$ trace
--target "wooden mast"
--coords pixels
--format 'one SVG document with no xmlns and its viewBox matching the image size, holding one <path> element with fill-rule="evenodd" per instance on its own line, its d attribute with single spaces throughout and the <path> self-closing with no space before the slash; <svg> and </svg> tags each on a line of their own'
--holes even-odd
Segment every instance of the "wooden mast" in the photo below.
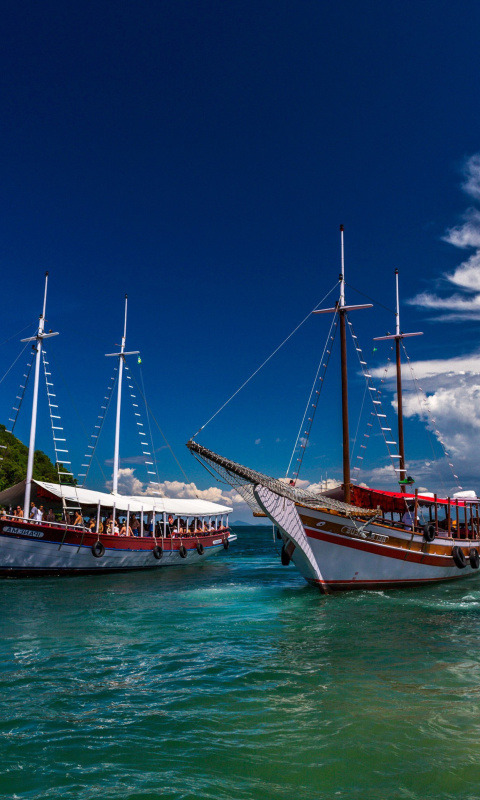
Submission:
<svg viewBox="0 0 480 800">
<path fill-rule="evenodd" d="M 339 276 L 340 290 L 340 298 L 335 308 L 317 310 L 313 313 L 323 313 L 334 312 L 339 314 L 340 324 L 341 366 L 342 408 L 343 469 L 344 502 L 350 503 L 351 495 L 350 454 L 348 400 L 347 348 L 346 343 L 346 311 L 367 308 L 371 308 L 373 304 L 367 304 L 347 306 L 345 302 L 345 281 L 344 258 L 344 228 L 343 223 L 340 227 L 341 243 L 341 272 Z"/>
<path fill-rule="evenodd" d="M 401 364 L 401 356 L 400 343 L 403 338 L 407 337 L 423 335 L 419 332 L 408 334 L 403 334 L 400 329 L 399 292 L 398 269 L 395 269 L 396 285 L 396 331 L 394 335 L 390 335 L 383 337 L 375 337 L 374 341 L 395 339 L 396 358 L 397 407 L 398 431 L 399 467 L 400 480 L 405 479 L 406 475 L 404 438 L 403 415 L 403 402 L 402 387 Z M 405 493 L 406 489 L 405 483 L 400 483 L 401 491 Z"/>
</svg>

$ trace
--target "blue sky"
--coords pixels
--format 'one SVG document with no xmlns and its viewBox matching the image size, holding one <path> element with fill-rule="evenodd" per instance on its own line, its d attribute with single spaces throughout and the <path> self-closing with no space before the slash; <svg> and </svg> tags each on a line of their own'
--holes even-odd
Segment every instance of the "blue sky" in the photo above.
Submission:
<svg viewBox="0 0 480 800">
<path fill-rule="evenodd" d="M 480 8 L 473 2 L 380 3 L 254 2 L 47 2 L 3 5 L 0 55 L 2 84 L 0 251 L 3 295 L 0 335 L 1 342 L 37 318 L 41 307 L 44 271 L 49 270 L 48 326 L 61 332 L 48 349 L 74 468 L 77 472 L 103 398 L 112 364 L 103 357 L 121 340 L 124 293 L 129 295 L 128 349 L 141 349 L 147 400 L 190 480 L 205 492 L 213 485 L 183 445 L 334 286 L 339 270 L 339 223 L 344 223 L 347 281 L 382 304 L 351 317 L 373 370 L 382 370 L 387 345 L 372 353 L 372 337 L 393 328 L 394 280 L 393 269 L 400 269 L 403 329 L 425 331 L 407 346 L 437 413 L 437 427 L 455 454 L 459 482 L 469 488 L 476 478 L 472 445 L 477 431 L 478 311 L 480 259 L 464 265 L 480 249 L 479 130 L 478 89 Z M 281 351 L 204 431 L 198 441 L 239 461 L 279 476 L 285 472 L 330 321 L 311 316 Z M 308 482 L 341 475 L 338 369 L 335 353 L 301 475 Z M 421 482 L 426 458 L 439 458 L 408 400 L 407 457 Z M 122 454 L 129 477 L 144 482 L 134 419 L 125 401 Z M 0 418 L 6 423 L 24 365 L 21 358 L 0 386 Z M 185 478 L 153 427 L 162 480 L 185 482 Z M 354 435 L 364 390 L 352 352 L 351 427 Z M 107 475 L 113 446 L 109 418 L 98 454 Z M 18 337 L 0 347 L 2 376 L 19 352 Z M 52 454 L 45 402 L 39 420 L 38 445 Z M 367 481 L 387 462 L 374 443 Z M 21 420 L 16 431 L 26 442 L 28 425 Z M 348 287 L 347 300 L 364 299 Z M 93 483 L 104 481 L 98 468 Z"/>
</svg>

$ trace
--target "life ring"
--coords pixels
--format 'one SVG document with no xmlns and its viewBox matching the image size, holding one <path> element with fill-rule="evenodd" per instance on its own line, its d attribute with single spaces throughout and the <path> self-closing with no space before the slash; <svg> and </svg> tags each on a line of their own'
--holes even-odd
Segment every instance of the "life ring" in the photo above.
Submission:
<svg viewBox="0 0 480 800">
<path fill-rule="evenodd" d="M 202 543 L 200 542 L 198 542 L 196 546 L 197 552 L 200 555 L 202 555 L 204 551 L 204 547 Z"/>
<path fill-rule="evenodd" d="M 291 558 L 288 554 L 285 547 L 285 544 L 282 545 L 281 554 L 281 562 L 283 566 L 287 566 L 290 564 Z"/>
<path fill-rule="evenodd" d="M 92 545 L 91 551 L 94 557 L 99 558 L 103 556 L 105 552 L 105 548 L 102 542 L 98 540 Z"/>
<path fill-rule="evenodd" d="M 223 546 L 225 550 L 228 550 L 229 546 L 229 541 L 228 537 L 229 536 L 225 537 L 223 542 Z"/>
<path fill-rule="evenodd" d="M 163 554 L 163 548 L 157 545 L 153 548 L 152 552 L 155 558 L 155 559 L 159 560 L 162 558 Z"/>
<path fill-rule="evenodd" d="M 426 542 L 430 543 L 435 539 L 436 531 L 434 523 L 428 523 L 424 525 L 423 532 L 423 537 Z"/>
<path fill-rule="evenodd" d="M 480 556 L 477 549 L 475 548 L 471 548 L 469 552 L 469 558 L 470 566 L 474 569 L 478 569 L 480 565 Z"/>
<path fill-rule="evenodd" d="M 454 546 L 452 550 L 452 556 L 456 566 L 460 569 L 465 568 L 467 563 L 465 555 L 462 549 L 458 546 Z"/>
<path fill-rule="evenodd" d="M 187 556 L 187 551 L 184 545 L 180 545 L 180 546 L 178 551 L 181 558 L 186 558 Z"/>
</svg>

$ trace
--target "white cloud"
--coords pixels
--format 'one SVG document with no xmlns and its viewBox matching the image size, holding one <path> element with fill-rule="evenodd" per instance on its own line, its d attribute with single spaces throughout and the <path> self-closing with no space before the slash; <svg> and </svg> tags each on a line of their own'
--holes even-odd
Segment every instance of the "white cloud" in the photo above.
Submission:
<svg viewBox="0 0 480 800">
<path fill-rule="evenodd" d="M 477 153 L 468 159 L 464 167 L 465 180 L 462 186 L 465 192 L 476 199 L 480 199 L 480 153 Z"/>
<path fill-rule="evenodd" d="M 447 232 L 443 238 L 447 242 L 459 248 L 476 247 L 480 247 L 480 211 L 472 207 L 464 213 L 464 222 L 447 230 Z"/>
<path fill-rule="evenodd" d="M 403 396 L 403 412 L 406 419 L 419 418 L 424 419 L 433 436 L 441 443 L 448 454 L 448 458 L 441 458 L 441 446 L 437 450 L 437 460 L 412 462 L 407 460 L 408 467 L 417 480 L 421 479 L 435 488 L 440 476 L 444 483 L 454 486 L 453 472 L 458 475 L 460 483 L 468 488 L 478 488 L 478 443 L 480 436 L 480 352 L 448 359 L 434 359 L 410 363 L 423 394 L 421 405 L 408 365 L 403 365 L 402 376 L 404 389 Z M 386 389 L 395 394 L 395 380 L 393 376 L 385 384 Z M 377 369 L 371 373 L 380 377 L 382 370 Z M 381 474 L 375 474 L 375 481 L 381 478 Z M 396 399 L 391 403 L 396 408 Z M 408 442 L 408 428 L 405 436 Z"/>
<path fill-rule="evenodd" d="M 234 489 L 226 491 L 222 486 L 212 486 L 206 489 L 199 489 L 194 482 L 188 483 L 177 481 L 165 481 L 154 486 L 144 483 L 137 478 L 133 468 L 120 468 L 118 475 L 118 485 L 119 493 L 128 495 L 141 496 L 159 496 L 173 498 L 197 498 L 221 504 L 233 506 L 245 505 L 242 497 Z M 112 481 L 107 481 L 107 487 L 111 492 L 112 486 Z"/>
<path fill-rule="evenodd" d="M 451 313 L 442 313 L 437 319 L 444 321 L 456 321 L 468 319 L 476 320 L 480 318 L 480 209 L 472 206 L 465 211 L 461 224 L 448 228 L 443 238 L 446 242 L 460 249 L 474 248 L 476 250 L 467 259 L 458 265 L 452 273 L 443 274 L 443 278 L 458 290 L 452 295 L 441 296 L 427 291 L 419 294 L 407 302 L 425 309 Z M 462 184 L 463 190 L 471 197 L 476 200 L 480 200 L 480 152 L 466 160 L 463 170 L 464 180 Z"/>
<path fill-rule="evenodd" d="M 255 445 L 259 445 L 261 442 L 261 438 L 257 438 L 255 441 Z"/>
</svg>

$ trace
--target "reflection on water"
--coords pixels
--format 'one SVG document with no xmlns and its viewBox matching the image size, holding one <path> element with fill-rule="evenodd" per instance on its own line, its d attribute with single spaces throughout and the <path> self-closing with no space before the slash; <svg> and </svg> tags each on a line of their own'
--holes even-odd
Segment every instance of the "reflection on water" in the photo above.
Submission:
<svg viewBox="0 0 480 800">
<path fill-rule="evenodd" d="M 480 730 L 480 583 L 475 580 L 413 590 L 345 594 L 325 597 L 306 585 L 293 567 L 282 568 L 268 529 L 249 529 L 229 551 L 200 567 L 171 568 L 155 572 L 63 579 L 4 581 L 0 584 L 2 616 L 0 727 L 4 774 L 0 790 L 4 798 L 216 798 L 329 798 L 478 798 L 477 752 Z"/>
</svg>

